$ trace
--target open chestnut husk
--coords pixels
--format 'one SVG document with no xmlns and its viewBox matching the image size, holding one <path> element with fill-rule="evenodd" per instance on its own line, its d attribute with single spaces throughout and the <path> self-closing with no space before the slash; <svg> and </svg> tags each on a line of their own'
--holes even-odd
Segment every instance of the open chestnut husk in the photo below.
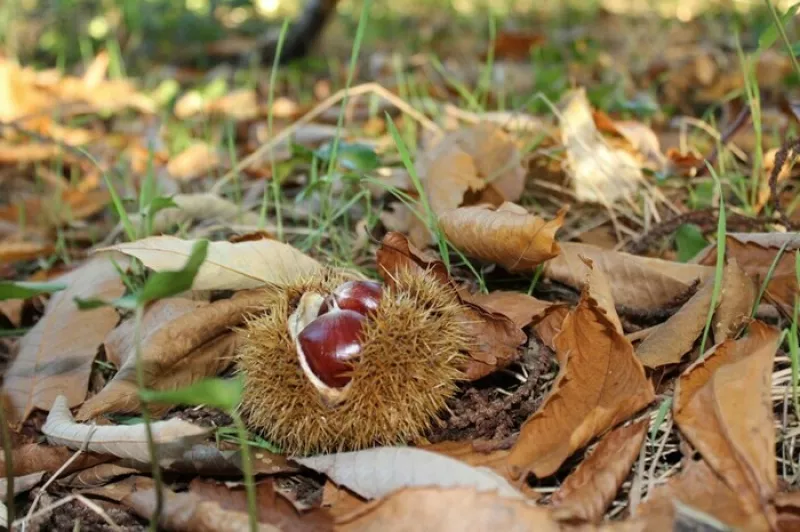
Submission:
<svg viewBox="0 0 800 532">
<path fill-rule="evenodd" d="M 398 272 L 392 285 L 352 285 L 353 280 L 338 272 L 330 271 L 280 287 L 265 288 L 263 308 L 251 315 L 239 331 L 240 339 L 236 357 L 237 368 L 244 378 L 244 392 L 241 408 L 250 428 L 281 447 L 289 455 L 303 455 L 414 442 L 429 428 L 458 388 L 469 340 L 462 322 L 464 314 L 456 292 L 430 275 L 407 271 Z M 333 304 L 334 298 L 343 295 L 350 297 L 355 293 L 369 298 L 369 302 L 351 300 L 346 305 Z"/>
</svg>

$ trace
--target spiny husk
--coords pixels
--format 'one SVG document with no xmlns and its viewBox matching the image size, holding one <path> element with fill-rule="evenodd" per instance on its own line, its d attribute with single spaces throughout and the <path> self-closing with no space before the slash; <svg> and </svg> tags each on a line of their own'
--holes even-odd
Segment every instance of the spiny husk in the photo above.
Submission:
<svg viewBox="0 0 800 532">
<path fill-rule="evenodd" d="M 365 326 L 362 356 L 354 365 L 351 383 L 342 403 L 332 406 L 326 402 L 301 369 L 296 350 L 288 331 L 287 321 L 303 293 L 311 290 L 325 295 L 346 280 L 341 274 L 328 272 L 323 275 L 299 281 L 288 287 L 273 287 L 265 290 L 264 311 L 250 317 L 239 332 L 241 340 L 237 355 L 237 365 L 245 380 L 242 410 L 251 427 L 292 455 L 360 449 L 376 445 L 392 445 L 414 441 L 428 428 L 456 390 L 468 340 L 462 329 L 460 304 L 455 293 L 429 276 L 402 272 L 397 276 L 396 288 L 385 287 L 380 306 Z"/>
</svg>

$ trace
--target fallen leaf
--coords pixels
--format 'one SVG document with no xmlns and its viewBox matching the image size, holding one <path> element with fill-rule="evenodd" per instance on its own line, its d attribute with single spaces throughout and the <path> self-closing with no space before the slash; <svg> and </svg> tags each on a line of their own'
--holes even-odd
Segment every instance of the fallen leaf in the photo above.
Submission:
<svg viewBox="0 0 800 532">
<path fill-rule="evenodd" d="M 351 514 L 357 510 L 363 508 L 368 502 L 357 496 L 345 488 L 339 486 L 327 479 L 323 488 L 321 507 L 326 509 L 336 522 L 343 516 Z"/>
<path fill-rule="evenodd" d="M 224 510 L 215 502 L 204 500 L 193 493 L 177 493 L 161 485 L 164 501 L 159 523 L 159 529 L 181 532 L 216 532 L 221 530 L 233 532 L 251 532 L 248 513 Z M 86 494 L 90 494 L 113 500 L 129 508 L 144 519 L 150 519 L 156 507 L 155 485 L 152 479 L 141 476 L 134 476 L 116 483 L 83 491 Z M 282 532 L 278 528 L 268 524 L 259 523 L 256 530 L 260 532 Z"/>
<path fill-rule="evenodd" d="M 158 390 L 172 390 L 194 383 L 205 377 L 217 375 L 232 363 L 236 340 L 232 328 L 242 323 L 246 314 L 256 308 L 263 301 L 260 292 L 256 289 L 237 293 L 233 298 L 218 300 L 208 305 L 176 298 L 156 302 L 147 309 L 141 328 L 141 361 L 146 387 Z M 113 378 L 98 394 L 88 399 L 81 407 L 76 416 L 80 420 L 87 420 L 107 412 L 138 412 L 140 406 L 136 373 L 135 340 L 134 325 L 127 321 L 111 334 L 106 344 L 110 348 L 110 360 L 119 361 L 120 368 Z"/>
<path fill-rule="evenodd" d="M 749 318 L 754 305 L 757 290 L 755 285 L 739 265 L 736 259 L 731 257 L 724 269 L 720 303 L 713 318 L 714 342 L 720 343 L 732 336 Z"/>
<path fill-rule="evenodd" d="M 544 316 L 535 323 L 534 330 L 537 336 L 542 342 L 546 346 L 555 352 L 555 339 L 560 332 L 563 325 L 564 320 L 568 315 L 570 310 L 567 305 L 557 304 L 546 310 Z"/>
<path fill-rule="evenodd" d="M 677 364 L 685 354 L 689 352 L 704 329 L 712 299 L 714 288 L 714 278 L 708 277 L 698 290 L 681 309 L 660 325 L 643 340 L 636 348 L 636 353 L 641 363 L 650 368 L 654 368 L 669 364 Z"/>
<path fill-rule="evenodd" d="M 525 171 L 521 163 L 521 155 L 513 139 L 498 127 L 488 122 L 481 122 L 476 125 L 460 129 L 445 136 L 436 144 L 418 155 L 415 166 L 433 211 L 438 216 L 465 204 L 473 204 L 494 198 L 498 205 L 504 201 L 517 201 L 524 190 Z"/>
<path fill-rule="evenodd" d="M 455 209 L 440 216 L 439 223 L 446 236 L 454 246 L 469 256 L 497 263 L 510 272 L 531 272 L 541 263 L 558 255 L 560 251 L 559 245 L 555 240 L 555 234 L 563 223 L 566 209 L 562 209 L 553 220 L 548 221 L 528 213 L 524 208 L 512 203 L 505 202 L 496 211 L 485 205 Z"/>
<path fill-rule="evenodd" d="M 541 34 L 535 33 L 516 32 L 505 30 L 499 32 L 496 38 L 491 44 L 492 52 L 495 58 L 500 59 L 520 60 L 525 59 L 530 59 L 532 48 L 542 45 L 547 39 Z"/>
<path fill-rule="evenodd" d="M 621 333 L 608 316 L 617 315 L 612 308 L 601 308 L 589 294 L 591 287 L 586 287 L 583 292 L 580 302 L 567 316 L 555 341 L 556 352 L 563 363 L 552 389 L 540 408 L 523 425 L 509 457 L 509 470 L 512 477 L 517 479 L 530 470 L 540 479 L 555 473 L 567 457 L 588 443 L 591 439 L 625 420 L 654 400 L 654 390 L 644 373 L 644 369 L 634 354 L 632 345 Z M 592 279 L 597 282 L 603 278 L 595 275 Z"/>
<path fill-rule="evenodd" d="M 564 96 L 560 117 L 562 143 L 566 150 L 566 160 L 565 169 L 572 180 L 576 196 L 579 201 L 612 204 L 619 199 L 634 193 L 645 181 L 639 164 L 632 155 L 623 150 L 611 148 L 598 131 L 593 120 L 592 110 L 584 88 L 578 88 Z"/>
<path fill-rule="evenodd" d="M 505 315 L 488 311 L 481 307 L 467 302 L 463 302 L 463 316 L 461 320 L 465 332 L 471 339 L 468 345 L 468 352 L 469 358 L 464 369 L 466 379 L 475 380 L 481 378 L 507 366 L 519 358 L 521 353 L 520 348 L 527 339 L 527 335 Z"/>
<path fill-rule="evenodd" d="M 778 529 L 783 532 L 789 532 L 800 528 L 800 492 L 795 491 L 793 492 L 785 492 L 777 493 L 775 499 L 775 504 L 778 514 L 777 518 L 778 522 Z"/>
<path fill-rule="evenodd" d="M 456 459 L 474 467 L 483 467 L 491 469 L 500 476 L 505 476 L 507 473 L 505 464 L 509 451 L 504 449 L 495 450 L 490 452 L 486 452 L 476 449 L 476 441 L 444 441 L 433 444 L 421 445 L 419 448 L 424 450 L 441 454 Z"/>
<path fill-rule="evenodd" d="M 779 331 L 756 320 L 749 327 L 748 335 L 740 340 L 726 340 L 704 359 L 700 360 L 686 370 L 677 383 L 673 408 L 674 419 L 681 431 L 714 470 L 742 500 L 743 508 L 750 513 L 764 512 L 777 489 L 775 465 L 775 435 L 771 402 L 771 376 L 774 358 L 780 339 Z"/>
<path fill-rule="evenodd" d="M 480 378 L 508 365 L 520 356 L 519 348 L 525 341 L 528 336 L 505 315 L 493 312 L 482 307 L 463 300 L 463 321 L 465 332 L 474 340 L 469 343 L 469 358 L 464 369 L 466 378 L 473 380 Z M 376 253 L 378 272 L 387 284 L 391 285 L 397 272 L 404 268 L 420 273 L 429 272 L 444 285 L 448 285 L 458 293 L 457 287 L 441 261 L 426 257 L 423 253 L 410 243 L 404 235 L 392 232 L 386 235 Z"/>
<path fill-rule="evenodd" d="M 57 396 L 64 395 L 70 408 L 84 402 L 86 394 L 93 361 L 105 335 L 114 327 L 119 319 L 116 311 L 111 306 L 80 312 L 72 298 L 91 298 L 114 299 L 124 294 L 124 286 L 112 262 L 106 258 L 97 258 L 58 278 L 57 282 L 68 285 L 66 289 L 53 295 L 48 304 L 43 317 L 20 341 L 20 351 L 6 372 L 3 390 L 13 410 L 9 412 L 15 423 L 22 423 L 35 407 L 47 411 Z M 124 269 L 126 260 L 120 264 Z"/>
<path fill-rule="evenodd" d="M 554 508 L 553 516 L 558 520 L 567 521 L 575 520 L 598 523 L 602 520 L 605 512 L 613 500 L 639 454 L 649 423 L 648 418 L 624 427 L 617 428 L 603 437 L 591 455 L 584 459 L 578 466 L 564 481 L 551 498 L 551 504 Z"/>
<path fill-rule="evenodd" d="M 443 284 L 448 284 L 452 283 L 447 269 L 442 261 L 427 256 L 412 244 L 406 236 L 398 232 L 389 232 L 383 238 L 380 246 L 376 252 L 376 260 L 378 273 L 387 284 L 391 284 L 394 276 L 399 270 L 408 269 L 421 273 L 428 271 Z"/>
<path fill-rule="evenodd" d="M 197 444 L 188 449 L 179 457 L 161 460 L 160 465 L 165 469 L 179 473 L 204 476 L 234 476 L 241 475 L 243 471 L 241 450 L 237 444 L 231 449 L 213 444 Z M 293 473 L 298 471 L 299 466 L 290 464 L 286 456 L 255 448 L 249 453 L 254 474 L 266 474 Z M 131 464 L 125 464 L 136 466 L 141 464 Z"/>
<path fill-rule="evenodd" d="M 336 529 L 345 532 L 388 532 L 414 530 L 435 530 L 441 532 L 461 532 L 465 530 L 506 530 L 538 532 L 556 532 L 562 529 L 552 517 L 548 509 L 534 506 L 520 500 L 507 498 L 495 493 L 486 493 L 467 488 L 406 488 L 354 511 L 351 515 L 337 519 Z"/>
<path fill-rule="evenodd" d="M 546 301 L 539 300 L 524 293 L 511 291 L 494 291 L 486 294 L 480 293 L 462 296 L 464 300 L 495 313 L 504 315 L 510 319 L 517 327 L 521 329 L 527 326 L 536 318 L 542 315 L 553 304 Z"/>
<path fill-rule="evenodd" d="M 76 452 L 62 446 L 55 446 L 38 443 L 29 443 L 13 449 L 12 454 L 12 463 L 14 475 L 21 476 L 36 472 L 55 473 L 71 459 Z M 109 460 L 109 457 L 88 453 L 81 453 L 61 472 L 67 474 L 74 471 L 90 467 Z M 5 455 L 0 452 L 0 469 L 5 472 Z"/>
<path fill-rule="evenodd" d="M 650 127 L 638 121 L 626 120 L 616 121 L 601 111 L 594 110 L 592 114 L 595 124 L 599 130 L 618 134 L 626 140 L 634 150 L 643 156 L 647 163 L 647 167 L 654 171 L 665 171 L 667 163 L 667 159 L 661 150 L 658 136 Z"/>
<path fill-rule="evenodd" d="M 102 189 L 84 191 L 77 188 L 69 188 L 61 191 L 52 196 L 37 196 L 23 201 L 10 204 L 0 208 L 0 220 L 16 222 L 24 218 L 27 225 L 34 227 L 48 228 L 57 227 L 68 223 L 87 218 L 101 211 L 108 205 L 110 198 L 109 191 Z"/>
<path fill-rule="evenodd" d="M 221 158 L 214 148 L 208 144 L 203 142 L 195 142 L 170 159 L 166 168 L 171 177 L 182 182 L 188 182 L 200 177 L 207 176 L 211 171 L 219 166 L 221 162 Z"/>
<path fill-rule="evenodd" d="M 767 284 L 766 295 L 785 312 L 787 316 L 791 316 L 795 296 L 799 291 L 795 268 L 794 251 L 800 249 L 800 234 L 795 233 L 784 233 L 728 234 L 726 238 L 726 254 L 729 259 L 734 258 L 745 273 L 755 281 L 760 289 L 766 279 L 771 266 L 782 246 L 786 245 L 785 251 L 779 260 Z M 712 245 L 698 255 L 698 264 L 712 266 L 716 264 L 716 244 Z"/>
<path fill-rule="evenodd" d="M 383 447 L 356 451 L 313 456 L 292 459 L 304 466 L 324 474 L 337 484 L 346 487 L 363 498 L 370 499 L 385 497 L 392 492 L 405 488 L 435 486 L 440 488 L 459 487 L 468 487 L 480 491 L 495 491 L 504 497 L 519 498 L 523 495 L 502 477 L 485 468 L 478 468 L 440 454 L 411 447 Z"/>
<path fill-rule="evenodd" d="M 77 423 L 71 414 L 64 396 L 58 396 L 53 404 L 47 419 L 42 428 L 43 433 L 51 444 L 65 446 L 71 449 L 82 449 L 86 444 L 86 451 L 108 454 L 121 458 L 126 458 L 142 462 L 152 461 L 148 448 L 148 441 L 144 424 L 116 426 L 99 426 Z M 158 421 L 150 424 L 153 442 L 156 448 L 159 459 L 182 456 L 185 449 L 208 435 L 209 429 L 197 426 L 176 418 L 165 421 Z"/>
<path fill-rule="evenodd" d="M 268 283 L 287 283 L 299 277 L 313 274 L 321 269 L 321 265 L 315 260 L 290 245 L 274 240 L 258 240 L 236 243 L 218 241 L 209 243 L 207 258 L 201 266 L 192 286 L 193 290 L 227 289 L 234 290 L 258 287 Z M 156 271 L 178 270 L 183 266 L 190 255 L 194 240 L 186 240 L 169 236 L 155 236 L 132 242 L 99 249 L 98 252 L 111 251 L 118 251 L 137 258 L 146 266 Z"/>
<path fill-rule="evenodd" d="M 119 477 L 126 476 L 135 473 L 139 473 L 138 469 L 131 467 L 126 467 L 117 463 L 103 463 L 78 472 L 60 477 L 57 482 L 61 486 L 76 489 L 82 489 L 105 485 Z"/>
<path fill-rule="evenodd" d="M 714 472 L 704 460 L 694 460 L 688 459 L 681 473 L 673 477 L 664 485 L 655 489 L 653 494 L 637 510 L 631 521 L 644 523 L 646 530 L 673 530 L 673 523 L 679 519 L 678 514 L 682 505 L 701 511 L 728 525 L 740 530 L 755 531 L 764 531 L 771 530 L 768 520 L 762 513 L 749 511 L 735 491 L 725 484 Z M 656 529 L 655 523 L 660 524 Z"/>
<path fill-rule="evenodd" d="M 30 260 L 47 256 L 54 252 L 55 248 L 53 244 L 49 243 L 35 242 L 29 242 L 7 239 L 0 242 L 0 265 L 13 263 L 19 261 Z"/>
<path fill-rule="evenodd" d="M 561 254 L 545 263 L 544 272 L 545 277 L 579 288 L 585 279 L 585 265 L 583 258 L 591 259 L 594 268 L 604 273 L 608 279 L 612 296 L 616 305 L 639 309 L 661 308 L 670 304 L 690 290 L 695 282 L 713 274 L 713 268 L 699 265 L 678 263 L 670 261 L 643 257 L 609 250 L 586 244 L 560 242 Z"/>
<path fill-rule="evenodd" d="M 276 492 L 271 479 L 259 482 L 256 486 L 257 516 L 260 523 L 270 524 L 283 532 L 300 531 L 333 530 L 333 522 L 325 510 L 315 509 L 300 514 L 290 502 Z M 216 503 L 224 510 L 244 513 L 248 512 L 246 491 L 243 486 L 232 487 L 226 484 L 206 479 L 196 478 L 189 483 L 189 493 L 197 496 L 202 500 Z"/>
</svg>

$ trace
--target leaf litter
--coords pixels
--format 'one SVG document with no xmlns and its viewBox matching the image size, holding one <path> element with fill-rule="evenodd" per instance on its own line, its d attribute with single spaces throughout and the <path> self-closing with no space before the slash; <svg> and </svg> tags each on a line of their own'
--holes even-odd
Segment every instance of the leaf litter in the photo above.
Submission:
<svg viewBox="0 0 800 532">
<path fill-rule="evenodd" d="M 2 302 L 3 387 L 17 522 L 47 530 L 144 528 L 158 506 L 152 464 L 163 469 L 161 528 L 173 530 L 251 530 L 245 470 L 254 470 L 258 530 L 376 529 L 655 530 L 691 527 L 792 530 L 799 520 L 798 479 L 796 321 L 798 302 L 797 175 L 792 144 L 781 145 L 794 112 L 782 85 L 793 69 L 789 56 L 774 49 L 744 50 L 745 61 L 714 40 L 713 18 L 680 23 L 692 46 L 676 45 L 672 33 L 617 13 L 591 25 L 568 51 L 556 26 L 533 31 L 498 28 L 493 51 L 464 62 L 463 45 L 475 51 L 474 38 L 451 37 L 441 62 L 436 54 L 388 59 L 375 42 L 352 90 L 338 127 L 341 71 L 312 76 L 242 87 L 228 64 L 208 71 L 153 65 L 147 76 L 124 76 L 115 50 L 101 51 L 81 69 L 40 70 L 0 55 L 0 276 L 9 281 L 65 283 L 64 289 Z M 148 403 L 158 460 L 150 456 L 138 380 L 152 392 L 180 392 L 216 376 L 231 384 L 241 375 L 233 355 L 266 293 L 329 274 L 377 279 L 396 290 L 408 274 L 431 277 L 456 305 L 464 343 L 457 389 L 421 439 L 377 447 L 298 457 L 264 439 L 257 427 L 249 426 L 247 453 L 239 448 L 236 410 L 226 411 L 185 396 L 180 404 Z M 202 239 L 209 239 L 208 256 L 186 290 L 136 310 L 131 299 L 152 274 L 179 271 Z M 760 92 L 761 132 L 750 121 L 747 79 L 740 70 L 752 67 Z M 722 200 L 728 216 L 720 274 L 715 234 Z M 697 118 L 709 103 L 720 108 L 720 123 L 711 126 Z M 79 310 L 75 299 L 113 301 L 115 305 Z M 692 224 L 692 246 L 683 243 L 687 221 Z M 548 80 L 548 67 L 566 75 Z"/>
</svg>

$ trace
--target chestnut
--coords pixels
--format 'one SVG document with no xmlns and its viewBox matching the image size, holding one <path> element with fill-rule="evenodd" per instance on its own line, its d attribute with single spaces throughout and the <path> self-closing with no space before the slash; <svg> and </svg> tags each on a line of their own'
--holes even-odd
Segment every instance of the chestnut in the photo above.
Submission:
<svg viewBox="0 0 800 532">
<path fill-rule="evenodd" d="M 350 382 L 351 377 L 348 373 L 353 368 L 349 362 L 359 357 L 362 350 L 362 337 L 363 324 L 366 318 L 363 314 L 352 310 L 334 309 L 320 315 L 303 328 L 296 337 L 301 357 L 314 377 L 330 388 L 342 388 Z"/>
<path fill-rule="evenodd" d="M 347 281 L 336 288 L 324 301 L 319 310 L 319 314 L 323 314 L 335 308 L 357 312 L 363 315 L 373 312 L 378 308 L 382 294 L 382 285 L 374 281 Z"/>
</svg>

